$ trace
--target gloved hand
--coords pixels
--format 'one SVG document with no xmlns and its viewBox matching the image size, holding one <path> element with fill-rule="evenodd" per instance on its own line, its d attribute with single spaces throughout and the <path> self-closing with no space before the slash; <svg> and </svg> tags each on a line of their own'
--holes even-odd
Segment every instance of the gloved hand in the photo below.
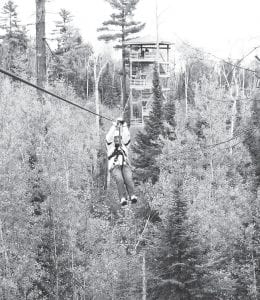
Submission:
<svg viewBox="0 0 260 300">
<path fill-rule="evenodd" d="M 117 125 L 123 125 L 125 122 L 122 117 L 118 117 L 120 118 L 117 118 L 116 123 L 117 121 Z"/>
</svg>

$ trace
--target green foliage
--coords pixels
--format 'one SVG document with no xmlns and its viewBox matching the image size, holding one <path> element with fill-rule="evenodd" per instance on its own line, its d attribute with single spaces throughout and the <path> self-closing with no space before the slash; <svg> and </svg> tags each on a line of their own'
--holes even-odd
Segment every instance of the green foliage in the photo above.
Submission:
<svg viewBox="0 0 260 300">
<path fill-rule="evenodd" d="M 19 22 L 17 19 L 17 5 L 12 1 L 10 0 L 4 4 L 2 13 L 3 15 L 1 27 L 2 30 L 3 28 L 6 32 L 6 33 L 10 34 L 18 28 L 18 24 Z"/>
<path fill-rule="evenodd" d="M 52 34 L 55 36 L 58 43 L 58 48 L 59 52 L 65 52 L 68 46 L 68 40 L 71 36 L 71 29 L 72 31 L 71 24 L 73 18 L 70 12 L 65 9 L 61 9 L 59 13 L 59 15 L 61 19 L 55 22 L 56 27 L 53 31 Z"/>
<path fill-rule="evenodd" d="M 101 28 L 98 29 L 98 31 L 103 33 L 98 37 L 99 40 L 103 40 L 107 42 L 112 41 L 117 41 L 115 48 L 122 49 L 122 102 L 124 108 L 127 103 L 127 85 L 126 80 L 127 74 L 126 67 L 127 51 L 126 40 L 130 39 L 131 35 L 135 34 L 139 32 L 144 28 L 145 24 L 141 22 L 137 22 L 133 20 L 134 13 L 136 6 L 140 0 L 106 0 L 111 6 L 115 11 L 110 15 L 110 19 L 108 21 L 104 21 Z M 130 110 L 126 109 L 124 116 L 129 126 L 130 122 Z"/>
<path fill-rule="evenodd" d="M 133 162 L 135 168 L 135 172 L 139 181 L 145 182 L 151 179 L 154 184 L 158 180 L 159 172 L 159 167 L 156 160 L 161 152 L 163 145 L 160 136 L 162 136 L 164 131 L 163 124 L 163 99 L 159 79 L 157 66 L 155 65 L 154 69 L 153 88 L 153 99 L 152 108 L 150 112 L 149 117 L 145 122 L 144 131 L 139 131 L 136 136 L 136 140 L 133 149 L 135 156 Z"/>
<path fill-rule="evenodd" d="M 122 210 L 117 200 L 115 182 L 106 187 L 106 155 L 104 143 L 100 144 L 96 138 L 95 117 L 46 96 L 44 105 L 38 102 L 36 92 L 16 82 L 12 82 L 1 77 L 0 104 L 0 295 L 5 300 L 18 299 L 141 299 L 145 290 L 143 282 L 147 282 L 146 299 L 195 299 L 230 300 L 259 299 L 260 274 L 259 141 L 259 101 L 249 102 L 240 92 L 238 96 L 223 81 L 223 74 L 215 73 L 211 62 L 203 57 L 191 57 L 190 53 L 183 53 L 188 76 L 188 111 L 184 110 L 182 79 L 176 91 L 164 105 L 156 67 L 154 73 L 154 97 L 151 113 L 143 131 L 136 135 L 134 150 L 134 161 L 139 181 L 145 181 L 139 185 L 140 196 L 138 204 L 130 210 Z M 91 47 L 83 42 L 79 33 L 71 24 L 71 14 L 63 9 L 56 24 L 55 38 L 57 42 L 56 60 L 52 59 L 49 65 L 49 89 L 94 111 L 94 102 L 80 99 L 78 95 L 85 97 L 87 75 L 92 92 L 92 63 L 88 60 L 92 52 Z M 34 70 L 33 48 L 18 34 L 21 29 L 17 17 L 15 4 L 10 0 L 5 7 L 3 16 L 2 63 L 7 58 L 33 81 Z M 121 99 L 119 73 L 118 68 L 112 69 L 111 61 L 102 74 L 99 89 L 102 101 L 101 113 L 113 117 L 119 114 L 115 107 Z M 103 141 L 110 124 L 103 119 L 101 129 L 101 137 Z M 126 9 L 127 5 L 120 2 L 108 1 L 114 9 Z M 129 1 L 128 19 L 138 1 Z M 33 201 L 37 198 L 41 214 L 36 216 Z M 241 74 L 237 71 L 234 75 L 241 88 Z M 246 86 L 250 87 L 251 77 L 245 73 Z M 106 23 L 107 28 L 119 26 L 111 21 Z M 128 20 L 129 35 L 135 25 Z M 9 49 L 14 49 L 15 57 L 8 56 Z M 11 28 L 7 26 L 7 15 L 11 24 Z"/>
<path fill-rule="evenodd" d="M 258 99 L 259 91 L 256 91 L 254 96 L 254 100 L 252 104 L 252 117 L 250 121 L 248 126 L 250 131 L 248 138 L 246 139 L 246 143 L 249 149 L 252 159 L 254 163 L 255 175 L 255 181 L 256 191 L 260 185 L 260 156 L 259 152 L 260 146 L 260 139 L 259 135 L 260 127 L 260 107 Z"/>
<path fill-rule="evenodd" d="M 213 71 L 212 62 L 199 50 L 181 47 L 180 51 L 182 60 L 183 60 L 184 66 L 181 70 L 178 75 L 178 82 L 176 93 L 176 97 L 180 100 L 185 98 L 187 90 L 187 99 L 189 104 L 194 104 L 194 98 L 196 91 L 196 87 L 201 85 L 205 79 L 214 81 L 216 75 Z"/>
<path fill-rule="evenodd" d="M 17 11 L 17 5 L 15 5 L 13 1 L 7 1 L 3 7 L 2 16 L 0 25 L 0 29 L 4 30 L 4 34 L 0 37 L 1 41 L 1 63 L 5 69 L 10 70 L 14 72 L 21 72 L 22 67 L 27 59 L 26 55 L 26 51 L 28 46 L 28 40 L 25 28 L 21 26 L 18 18 Z"/>
<path fill-rule="evenodd" d="M 114 67 L 114 71 L 110 69 L 112 69 L 112 68 L 111 64 L 107 64 L 107 65 L 101 76 L 99 83 L 99 89 L 101 101 L 101 103 L 105 105 L 110 108 L 117 107 L 115 106 L 120 106 L 121 96 L 120 77 L 119 79 L 118 71 Z"/>
<path fill-rule="evenodd" d="M 152 198 L 151 206 L 158 211 L 161 221 L 158 225 L 156 237 L 151 250 L 151 254 L 149 266 L 150 274 L 148 285 L 151 299 L 190 299 L 203 298 L 206 294 L 202 292 L 203 284 L 206 269 L 203 266 L 204 260 L 202 254 L 205 250 L 200 243 L 199 236 L 198 220 L 189 218 L 190 203 L 186 193 L 187 183 L 187 174 L 189 170 L 188 166 L 174 144 L 179 142 L 165 141 L 164 151 L 160 163 L 160 175 L 159 180 L 154 187 L 154 195 Z M 184 156 L 186 151 L 182 149 Z"/>
<path fill-rule="evenodd" d="M 143 29 L 145 25 L 144 23 L 140 22 L 133 21 L 132 16 L 133 18 L 133 13 L 136 8 L 136 6 L 140 0 L 126 0 L 128 1 L 122 0 L 118 1 L 114 0 L 106 0 L 116 12 L 111 14 L 109 21 L 104 21 L 102 27 L 97 30 L 103 33 L 99 37 L 100 40 L 111 41 L 117 40 L 119 42 L 116 46 L 121 48 L 125 48 L 124 41 L 126 41 L 129 35 L 137 33 Z"/>
<path fill-rule="evenodd" d="M 56 28 L 53 33 L 54 34 L 54 38 L 57 42 L 57 48 L 54 52 L 54 56 L 51 61 L 49 76 L 51 81 L 56 81 L 58 80 L 66 83 L 74 88 L 78 96 L 85 98 L 89 93 L 89 91 L 93 91 L 93 79 L 89 75 L 90 71 L 89 59 L 93 52 L 92 46 L 88 43 L 84 43 L 81 35 L 79 31 L 71 25 L 72 17 L 69 11 L 62 9 L 59 14 L 61 20 L 56 22 Z"/>
</svg>

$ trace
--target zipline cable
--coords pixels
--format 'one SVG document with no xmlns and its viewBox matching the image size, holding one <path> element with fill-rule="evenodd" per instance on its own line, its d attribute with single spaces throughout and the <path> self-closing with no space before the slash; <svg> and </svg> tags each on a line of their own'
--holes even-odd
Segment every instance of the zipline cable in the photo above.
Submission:
<svg viewBox="0 0 260 300">
<path fill-rule="evenodd" d="M 99 116 L 99 117 L 113 122 L 114 120 L 105 116 L 98 114 L 75 103 L 68 100 L 49 91 L 43 88 L 24 79 L 12 73 L 1 68 L 0 69 L 0 73 L 1 73 L 21 82 L 45 93 L 51 96 L 69 104 L 94 115 Z"/>
<path fill-rule="evenodd" d="M 208 52 L 204 50 L 197 48 L 191 45 L 182 39 L 175 33 L 173 34 L 185 45 L 194 50 L 203 54 L 203 53 L 211 56 L 221 61 L 222 61 L 227 64 L 234 67 L 234 68 L 238 68 L 246 71 L 254 73 L 254 74 L 258 72 L 257 71 L 247 68 L 239 66 L 240 63 L 248 56 L 257 49 L 260 48 L 260 46 L 257 46 L 255 47 L 246 54 L 243 58 L 238 61 L 238 64 L 235 64 L 228 61 L 222 58 L 221 58 L 214 54 L 210 52 Z"/>
<path fill-rule="evenodd" d="M 237 65 L 233 65 L 233 67 L 229 72 L 227 75 L 227 78 L 230 74 L 234 73 L 233 72 L 236 68 L 240 68 L 240 66 L 239 66 L 243 60 L 247 57 L 257 49 L 260 47 L 260 46 L 257 46 L 252 49 L 239 60 L 236 64 Z M 250 71 L 253 71 L 253 70 L 250 69 Z M 254 72 L 256 73 L 256 71 L 254 71 Z"/>
</svg>

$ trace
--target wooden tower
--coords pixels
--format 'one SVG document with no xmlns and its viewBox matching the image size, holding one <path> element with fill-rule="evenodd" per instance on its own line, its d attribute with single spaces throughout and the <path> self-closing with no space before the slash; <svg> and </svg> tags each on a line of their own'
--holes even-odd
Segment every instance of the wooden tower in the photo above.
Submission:
<svg viewBox="0 0 260 300">
<path fill-rule="evenodd" d="M 143 125 L 145 119 L 149 114 L 150 107 L 153 97 L 152 86 L 153 88 L 153 71 L 155 62 L 158 61 L 159 67 L 159 73 L 160 81 L 164 98 L 167 99 L 167 94 L 169 90 L 168 85 L 168 80 L 170 76 L 169 61 L 169 52 L 171 43 L 162 40 L 158 40 L 158 44 L 156 38 L 149 36 L 144 36 L 146 37 L 131 39 L 127 43 L 130 49 L 130 94 L 129 98 L 131 113 L 131 125 L 134 126 Z"/>
</svg>

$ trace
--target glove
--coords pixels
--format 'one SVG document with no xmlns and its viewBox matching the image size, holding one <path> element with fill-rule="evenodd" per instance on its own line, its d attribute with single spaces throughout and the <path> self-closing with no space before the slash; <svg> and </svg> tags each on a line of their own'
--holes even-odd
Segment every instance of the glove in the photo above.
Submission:
<svg viewBox="0 0 260 300">
<path fill-rule="evenodd" d="M 122 117 L 117 118 L 117 119 L 116 123 L 117 121 L 117 125 L 123 125 L 125 122 Z"/>
</svg>

